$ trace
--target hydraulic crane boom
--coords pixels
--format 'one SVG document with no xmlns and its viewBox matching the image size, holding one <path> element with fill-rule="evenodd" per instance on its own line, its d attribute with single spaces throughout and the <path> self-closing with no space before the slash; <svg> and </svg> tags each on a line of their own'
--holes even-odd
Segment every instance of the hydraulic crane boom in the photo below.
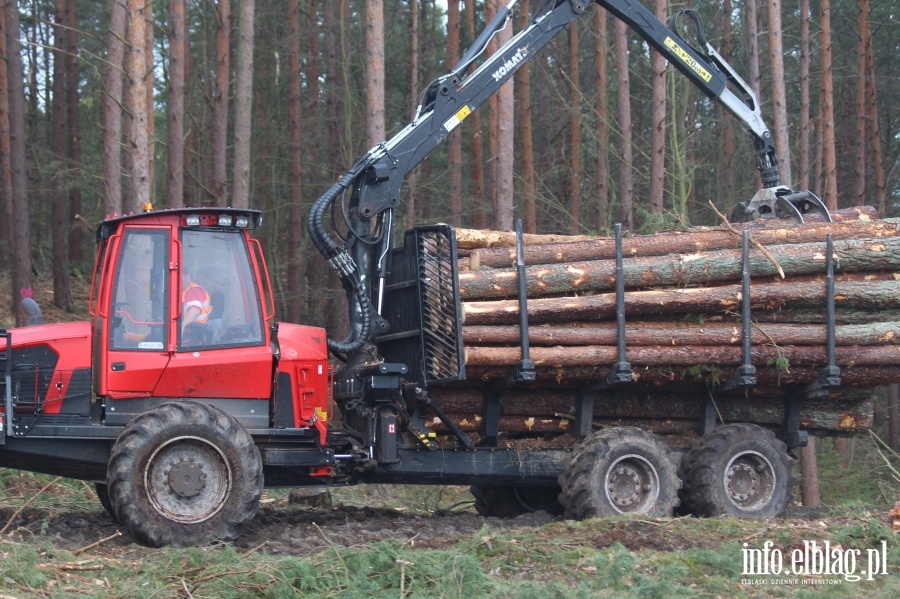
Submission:
<svg viewBox="0 0 900 599">
<path fill-rule="evenodd" d="M 351 302 L 351 330 L 345 342 L 328 341 L 333 352 L 348 353 L 361 348 L 382 323 L 379 319 L 381 290 L 373 296 L 369 272 L 382 281 L 386 271 L 385 261 L 391 246 L 394 209 L 400 204 L 400 188 L 406 175 L 434 150 L 446 137 L 564 28 L 583 14 L 590 2 L 582 0 L 545 0 L 535 11 L 530 23 L 471 72 L 466 74 L 494 36 L 509 23 L 516 0 L 502 7 L 451 71 L 430 83 L 422 94 L 414 120 L 392 138 L 371 148 L 339 181 L 313 204 L 307 226 L 314 244 L 340 275 Z M 802 221 L 802 214 L 815 209 L 828 214 L 820 199 L 809 192 L 795 193 L 781 183 L 778 173 L 778 162 L 772 137 L 763 120 L 755 93 L 706 41 L 698 14 L 692 10 L 677 11 L 666 25 L 637 0 L 591 0 L 627 24 L 710 98 L 720 103 L 744 126 L 753 139 L 756 160 L 763 187 L 751 200 L 739 204 L 732 213 L 732 220 L 744 221 L 767 216 L 794 216 Z M 343 211 L 350 228 L 345 245 L 338 244 L 324 228 L 325 213 L 350 190 L 350 203 Z M 682 16 L 692 20 L 700 49 L 693 47 L 676 30 Z"/>
</svg>

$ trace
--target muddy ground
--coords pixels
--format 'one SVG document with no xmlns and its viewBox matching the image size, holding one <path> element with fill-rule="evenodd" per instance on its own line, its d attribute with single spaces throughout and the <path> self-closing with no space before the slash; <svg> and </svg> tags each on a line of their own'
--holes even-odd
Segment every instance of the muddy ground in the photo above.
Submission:
<svg viewBox="0 0 900 599">
<path fill-rule="evenodd" d="M 387 507 L 370 507 L 354 505 L 314 506 L 291 504 L 284 498 L 270 501 L 262 505 L 258 514 L 234 545 L 239 552 L 259 551 L 271 554 L 304 556 L 331 547 L 351 547 L 388 539 L 399 539 L 414 547 L 431 548 L 447 547 L 461 540 L 475 538 L 486 531 L 517 529 L 534 529 L 553 522 L 562 522 L 563 518 L 540 512 L 507 519 L 481 517 L 473 508 L 464 506 L 452 510 L 418 511 Z M 51 512 L 27 508 L 17 515 L 12 508 L 0 508 L 0 525 L 8 523 L 7 538 L 13 541 L 52 545 L 75 553 L 88 552 L 94 557 L 113 557 L 133 546 L 133 542 L 98 504 L 96 510 Z M 697 539 L 679 539 L 677 535 L 659 535 L 658 525 L 651 522 L 629 522 L 609 528 L 602 539 L 594 539 L 598 547 L 620 542 L 630 549 L 678 550 L 688 544 L 696 547 Z M 788 507 L 784 520 L 807 521 L 819 518 L 822 511 Z"/>
<path fill-rule="evenodd" d="M 303 556 L 332 546 L 349 547 L 387 539 L 400 539 L 413 546 L 433 548 L 451 545 L 460 539 L 473 537 L 486 526 L 492 529 L 535 527 L 563 519 L 541 512 L 525 515 L 509 520 L 482 517 L 471 508 L 463 507 L 453 511 L 438 510 L 431 513 L 386 507 L 362 507 L 353 505 L 311 506 L 291 504 L 282 499 L 262 505 L 258 514 L 234 545 L 238 551 L 262 551 L 272 554 Z M 69 551 L 78 552 L 104 539 L 109 539 L 90 549 L 92 557 L 118 553 L 133 543 L 124 530 L 111 519 L 98 503 L 96 510 L 51 512 L 27 508 L 17 515 L 12 508 L 0 507 L 0 526 L 9 523 L 7 538 L 14 541 L 40 544 L 47 543 Z"/>
</svg>

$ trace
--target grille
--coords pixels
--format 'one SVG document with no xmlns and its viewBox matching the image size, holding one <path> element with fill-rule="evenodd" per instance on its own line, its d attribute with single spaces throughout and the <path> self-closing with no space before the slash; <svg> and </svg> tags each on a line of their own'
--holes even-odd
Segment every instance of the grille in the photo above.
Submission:
<svg viewBox="0 0 900 599">
<path fill-rule="evenodd" d="M 382 314 L 390 326 L 389 332 L 375 339 L 378 349 L 388 363 L 405 363 L 409 370 L 406 379 L 425 387 L 438 383 L 465 379 L 462 350 L 460 309 L 455 236 L 451 226 L 438 225 L 417 228 L 406 232 L 404 247 L 393 250 L 390 257 L 390 272 L 386 280 Z"/>
</svg>

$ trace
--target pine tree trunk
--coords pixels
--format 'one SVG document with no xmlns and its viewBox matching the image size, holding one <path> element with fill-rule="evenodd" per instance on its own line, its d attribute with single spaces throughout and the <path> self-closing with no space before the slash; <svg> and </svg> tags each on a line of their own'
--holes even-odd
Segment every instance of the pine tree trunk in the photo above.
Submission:
<svg viewBox="0 0 900 599">
<path fill-rule="evenodd" d="M 628 29 L 623 21 L 616 19 L 614 26 L 615 52 L 617 63 L 617 99 L 618 121 L 620 136 L 619 197 L 619 220 L 625 230 L 634 230 L 633 165 L 632 120 L 630 103 L 631 99 L 628 42 Z"/>
<path fill-rule="evenodd" d="M 122 182 L 122 134 L 123 76 L 124 71 L 126 23 L 128 11 L 124 0 L 112 0 L 110 7 L 110 16 L 106 63 L 105 92 L 102 99 L 103 109 L 103 172 L 105 191 L 104 211 L 107 215 L 123 213 Z"/>
<path fill-rule="evenodd" d="M 758 99 L 762 98 L 761 91 L 761 86 L 759 38 L 758 4 L 759 0 L 745 0 L 743 13 L 746 44 L 747 75 L 746 80 Z M 756 188 L 761 187 L 761 177 L 759 172 L 756 172 Z"/>
<path fill-rule="evenodd" d="M 840 458 L 842 468 L 845 473 L 849 470 L 852 463 L 852 440 L 844 437 L 835 437 L 833 440 L 834 447 Z"/>
<path fill-rule="evenodd" d="M 722 108 L 717 106 L 717 112 L 721 115 L 720 122 L 722 130 L 721 155 L 719 171 L 720 179 L 721 197 L 735 197 L 735 179 L 738 170 L 734 168 L 735 150 L 735 134 L 734 119 L 728 117 Z M 724 0 L 721 13 L 722 19 L 722 45 L 719 51 L 725 61 L 730 64 L 733 60 L 732 49 L 733 43 L 732 18 L 733 8 L 731 0 Z"/>
<path fill-rule="evenodd" d="M 596 146 L 595 181 L 595 190 L 597 205 L 597 213 L 596 224 L 598 233 L 609 229 L 610 206 L 608 142 L 609 144 L 608 72 L 607 55 L 609 50 L 608 37 L 608 13 L 604 10 L 595 10 L 594 25 L 596 31 L 594 51 L 596 64 L 595 86 L 597 118 L 596 132 L 597 140 Z"/>
<path fill-rule="evenodd" d="M 758 36 L 759 38 L 759 17 L 758 12 L 759 4 L 759 0 L 745 0 L 744 5 L 744 23 L 747 48 L 747 81 L 757 98 L 761 98 L 761 80 L 759 54 L 760 54 Z"/>
<path fill-rule="evenodd" d="M 872 27 L 868 28 L 869 37 L 867 45 L 867 53 L 866 67 L 868 75 L 867 98 L 866 102 L 868 113 L 868 135 L 872 143 L 872 162 L 874 193 L 874 204 L 881 215 L 886 215 L 886 180 L 881 146 L 879 114 L 877 102 L 877 82 L 874 63 L 874 51 L 872 45 Z"/>
<path fill-rule="evenodd" d="M 66 0 L 65 7 L 64 21 L 66 28 L 64 35 L 66 81 L 68 134 L 67 142 L 69 169 L 72 175 L 69 182 L 69 246 L 68 253 L 70 262 L 79 263 L 82 259 L 82 249 L 85 239 L 84 231 L 81 227 L 71 226 L 76 215 L 80 215 L 82 209 L 81 170 L 80 109 L 80 98 L 79 85 L 81 80 L 78 68 L 78 36 L 79 32 L 76 14 L 76 0 Z"/>
<path fill-rule="evenodd" d="M 888 387 L 888 444 L 892 449 L 896 451 L 900 450 L 900 384 L 894 383 Z"/>
<path fill-rule="evenodd" d="M 782 0 L 768 0 L 769 30 L 769 47 L 771 71 L 773 114 L 773 125 L 779 172 L 782 183 L 788 186 L 792 186 L 792 176 L 788 122 L 788 115 L 783 53 L 782 33 Z"/>
<path fill-rule="evenodd" d="M 24 75 L 22 66 L 18 4 L 16 0 L 5 0 L 5 36 L 9 125 L 11 181 L 12 233 L 11 255 L 12 305 L 18 327 L 28 324 L 20 306 L 25 298 L 33 299 L 31 243 L 32 233 L 30 221 L 31 205 L 28 195 L 26 158 L 27 154 L 25 115 Z"/>
<path fill-rule="evenodd" d="M 514 80 L 510 77 L 489 100 L 490 110 L 490 140 L 491 155 L 489 160 L 491 177 L 491 203 L 493 211 L 493 228 L 501 230 L 511 230 L 513 226 L 514 132 L 513 124 Z M 497 33 L 487 47 L 491 55 L 511 37 L 511 27 L 507 26 Z M 489 22 L 497 12 L 499 4 L 498 0 L 485 0 L 485 21 Z"/>
<path fill-rule="evenodd" d="M 472 133 L 470 139 L 470 154 L 472 186 L 471 195 L 473 204 L 469 210 L 472 214 L 471 225 L 477 228 L 483 228 L 487 226 L 487 216 L 488 212 L 485 208 L 486 188 L 485 183 L 482 132 L 481 117 L 481 111 L 476 109 L 468 119 Z M 475 39 L 475 8 L 476 0 L 465 0 L 465 24 L 468 37 L 470 41 Z"/>
<path fill-rule="evenodd" d="M 7 69 L 3 65 L 7 65 L 6 28 L 5 7 L 0 4 L 0 208 L 2 216 L 0 224 L 0 260 L 7 264 L 11 264 L 13 259 L 11 244 L 13 233 L 13 217 L 15 213 L 12 204 L 12 196 L 10 143 L 9 96 Z"/>
<path fill-rule="evenodd" d="M 303 290 L 302 282 L 304 261 L 300 251 L 300 238 L 302 227 L 302 188 L 301 183 L 303 177 L 301 115 L 302 109 L 300 59 L 301 54 L 300 29 L 301 10 L 299 0 L 289 0 L 287 20 L 288 47 L 289 51 L 288 62 L 288 163 L 288 229 L 286 233 L 287 241 L 287 295 L 285 303 L 287 322 L 300 322 Z"/>
<path fill-rule="evenodd" d="M 123 198 L 123 209 L 127 212 L 139 212 L 144 204 L 150 203 L 151 193 L 150 164 L 151 142 L 149 135 L 149 115 L 147 109 L 147 89 L 146 66 L 147 62 L 146 29 L 148 25 L 145 13 L 147 6 L 143 0 L 130 0 L 128 26 L 130 44 L 126 68 L 129 84 L 126 100 L 126 109 L 131 117 L 130 135 L 127 141 L 131 151 L 131 167 L 130 178 L 133 189 L 133 195 Z"/>
<path fill-rule="evenodd" d="M 664 213 L 666 124 L 667 107 L 666 102 L 666 59 L 658 52 L 651 49 L 650 54 L 652 83 L 650 124 L 651 132 L 649 206 L 649 213 L 660 217 Z M 655 14 L 661 21 L 665 23 L 667 0 L 655 0 Z"/>
<path fill-rule="evenodd" d="M 821 81 L 820 103 L 822 115 L 822 119 L 820 131 L 820 142 L 822 145 L 824 179 L 825 183 L 823 200 L 830 211 L 838 208 L 838 194 L 835 137 L 834 98 L 832 64 L 832 48 L 831 11 L 830 0 L 820 0 L 820 35 L 821 55 L 820 59 Z"/>
<path fill-rule="evenodd" d="M 169 0 L 169 25 L 168 30 L 169 52 L 168 80 L 169 84 L 168 96 L 167 159 L 167 202 L 169 208 L 179 208 L 184 206 L 184 164 L 185 156 L 184 133 L 185 101 L 185 0 Z"/>
<path fill-rule="evenodd" d="M 800 0 L 800 71 L 799 75 L 800 79 L 799 133 L 798 144 L 798 174 L 796 181 L 799 189 L 808 191 L 810 183 L 810 163 L 809 156 L 810 150 L 809 146 L 811 125 L 810 116 L 810 25 L 809 0 Z"/>
<path fill-rule="evenodd" d="M 462 132 L 457 127 L 448 137 L 448 163 L 447 167 L 449 184 L 449 223 L 457 226 L 462 226 L 462 196 L 463 192 L 462 175 Z M 460 57 L 460 35 L 461 27 L 459 1 L 448 3 L 447 16 L 447 47 L 445 64 L 448 72 L 455 67 Z M 418 0 L 410 0 L 411 7 L 418 5 Z"/>
<path fill-rule="evenodd" d="M 418 0 L 410 0 L 410 40 L 408 77 L 409 85 L 410 118 L 413 118 L 418 107 L 419 75 L 419 27 Z M 450 192 L 451 215 L 455 214 L 455 219 L 451 216 L 451 223 L 458 224 L 460 211 L 458 203 L 461 199 L 461 142 L 458 131 L 453 131 L 448 138 L 448 162 L 447 166 Z M 445 59 L 448 64 L 448 70 L 455 66 L 455 58 L 458 53 L 458 4 L 450 3 L 448 7 L 448 47 Z M 407 203 L 406 208 L 406 227 L 411 228 L 416 224 L 417 173 L 414 169 L 406 178 Z M 456 49 L 451 50 L 451 32 L 453 28 L 450 14 L 455 9 L 456 15 Z"/>
<path fill-rule="evenodd" d="M 577 235 L 581 230 L 581 112 L 581 100 L 579 54 L 579 31 L 578 22 L 573 22 L 569 28 L 569 45 L 568 49 L 569 79 L 571 90 L 569 105 L 569 177 L 568 187 L 569 193 L 569 200 L 570 232 Z"/>
<path fill-rule="evenodd" d="M 816 438 L 810 434 L 808 439 L 808 443 L 806 447 L 802 447 L 798 449 L 801 474 L 801 498 L 803 506 L 812 508 L 821 506 L 821 496 L 816 449 Z"/>
<path fill-rule="evenodd" d="M 329 146 L 328 159 L 330 164 L 342 164 L 351 160 L 352 149 L 347 120 L 349 92 L 349 83 L 347 77 L 350 58 L 346 31 L 349 25 L 350 11 L 349 0 L 340 0 L 323 4 L 328 59 L 326 79 L 329 83 L 329 106 L 328 125 L 329 139 L 333 141 Z M 348 325 L 348 313 L 338 274 L 328 267 L 320 278 L 328 282 L 319 286 L 330 290 L 325 307 L 326 327 L 331 338 L 339 338 Z"/>
<path fill-rule="evenodd" d="M 534 155 L 530 63 L 521 68 L 516 72 L 515 89 L 516 124 L 517 128 L 516 134 L 521 155 L 521 194 L 524 217 L 524 231 L 530 233 L 536 233 L 538 228 L 535 188 L 535 172 Z M 530 0 L 523 0 L 519 6 L 518 29 L 522 30 L 527 26 L 530 18 Z"/>
<path fill-rule="evenodd" d="M 868 20 L 870 9 L 869 0 L 860 0 L 859 4 L 857 53 L 856 58 L 856 145 L 854 189 L 854 204 L 859 205 L 866 204 L 866 172 L 867 138 L 867 124 L 868 112 L 866 102 L 867 98 L 868 76 L 866 65 L 866 50 L 869 37 L 868 32 Z"/>
<path fill-rule="evenodd" d="M 234 126 L 234 135 L 233 166 L 234 175 L 232 198 L 232 206 L 240 208 L 250 208 L 251 135 L 252 123 L 254 28 L 254 8 L 255 0 L 242 0 L 238 5 L 238 33 L 236 57 L 236 76 L 234 106 L 235 121 Z"/>
<path fill-rule="evenodd" d="M 146 118 L 146 126 L 148 145 L 146 170 L 149 190 L 147 196 L 147 204 L 151 205 L 155 196 L 155 179 L 154 175 L 155 163 L 155 91 L 154 86 L 155 72 L 153 2 L 145 2 L 143 16 L 145 22 L 144 29 L 144 86 Z"/>
<path fill-rule="evenodd" d="M 51 236 L 52 240 L 54 305 L 64 311 L 72 311 L 69 282 L 69 200 L 65 182 L 70 178 L 68 158 L 68 130 L 66 102 L 67 98 L 66 83 L 64 31 L 66 0 L 55 0 L 53 37 L 54 41 L 52 96 L 49 143 L 54 150 L 54 156 L 57 166 L 51 180 Z"/>
<path fill-rule="evenodd" d="M 366 33 L 365 37 L 366 91 L 366 122 L 367 142 L 370 147 L 385 141 L 385 106 L 384 85 L 385 65 L 384 42 L 384 11 L 383 0 L 366 0 L 365 13 Z"/>
<path fill-rule="evenodd" d="M 230 0 L 217 0 L 216 15 L 217 19 L 215 57 L 212 125 L 211 130 L 211 159 L 212 177 L 210 202 L 216 206 L 226 206 L 228 202 L 227 181 L 227 137 L 228 133 L 230 80 L 231 76 L 230 41 L 231 37 Z"/>
</svg>

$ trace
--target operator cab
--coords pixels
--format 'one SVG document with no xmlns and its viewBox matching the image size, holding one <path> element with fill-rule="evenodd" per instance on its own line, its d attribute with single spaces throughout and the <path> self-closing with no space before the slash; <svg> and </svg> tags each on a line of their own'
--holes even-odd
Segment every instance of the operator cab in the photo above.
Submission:
<svg viewBox="0 0 900 599">
<path fill-rule="evenodd" d="M 267 321 L 274 317 L 268 278 L 258 242 L 248 234 L 262 221 L 258 211 L 208 208 L 157 211 L 109 219 L 98 225 L 99 247 L 92 288 L 91 311 L 93 318 L 94 375 L 96 392 L 111 399 L 106 414 L 115 413 L 116 400 L 165 397 L 178 398 L 268 399 L 272 394 L 273 353 Z"/>
</svg>

